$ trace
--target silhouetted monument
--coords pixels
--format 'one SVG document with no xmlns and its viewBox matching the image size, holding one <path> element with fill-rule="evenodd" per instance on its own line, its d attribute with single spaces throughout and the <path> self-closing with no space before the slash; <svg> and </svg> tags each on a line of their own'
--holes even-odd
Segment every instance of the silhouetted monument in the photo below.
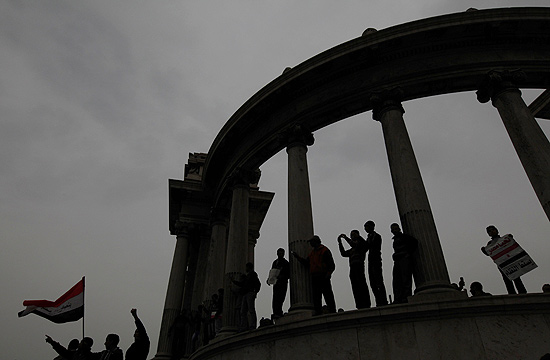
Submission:
<svg viewBox="0 0 550 360">
<path fill-rule="evenodd" d="M 547 91 L 529 107 L 523 101 L 520 88 L 547 89 L 550 83 L 550 8 L 503 8 L 486 10 L 475 10 L 424 19 L 381 30 L 368 29 L 359 37 L 327 50 L 282 73 L 243 104 L 221 129 L 207 153 L 190 153 L 183 180 L 169 180 L 169 230 L 177 238 L 155 359 L 170 359 L 172 350 L 168 330 L 182 309 L 194 309 L 219 288 L 224 288 L 223 326 L 217 337 L 191 355 L 191 359 L 247 358 L 252 359 L 340 358 L 503 359 L 537 359 L 550 349 L 550 297 L 542 294 L 493 296 L 470 298 L 451 286 L 441 244 L 404 118 L 406 101 L 459 92 L 472 92 L 472 101 L 491 102 L 500 115 L 546 216 L 550 219 L 550 144 L 534 117 L 549 118 L 550 99 Z M 406 304 L 314 317 L 309 271 L 295 260 L 290 263 L 290 310 L 275 325 L 236 335 L 238 320 L 232 280 L 244 272 L 243 264 L 253 261 L 254 248 L 259 238 L 259 231 L 274 194 L 258 190 L 259 167 L 284 148 L 288 155 L 288 250 L 303 254 L 310 252 L 307 240 L 314 235 L 307 157 L 308 147 L 314 144 L 313 132 L 336 122 L 370 110 L 382 129 L 402 230 L 418 240 L 413 273 L 416 290 Z"/>
</svg>

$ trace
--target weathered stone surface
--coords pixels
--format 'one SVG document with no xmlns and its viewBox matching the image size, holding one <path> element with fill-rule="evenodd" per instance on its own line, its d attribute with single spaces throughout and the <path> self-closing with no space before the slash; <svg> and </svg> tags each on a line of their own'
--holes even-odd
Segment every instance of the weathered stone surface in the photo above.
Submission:
<svg viewBox="0 0 550 360">
<path fill-rule="evenodd" d="M 301 359 L 415 359 L 422 360 L 441 359 L 460 360 L 483 359 L 513 360 L 522 359 L 537 359 L 550 350 L 550 296 L 542 294 L 511 296 L 506 295 L 441 302 L 389 306 L 315 317 L 305 320 L 262 328 L 222 339 L 200 349 L 191 356 L 191 360 L 261 359 L 278 360 Z"/>
</svg>

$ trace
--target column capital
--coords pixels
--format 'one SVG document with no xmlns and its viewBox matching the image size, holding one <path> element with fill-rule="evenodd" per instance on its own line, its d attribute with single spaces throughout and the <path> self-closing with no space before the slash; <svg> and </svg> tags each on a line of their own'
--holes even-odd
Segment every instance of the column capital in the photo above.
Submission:
<svg viewBox="0 0 550 360">
<path fill-rule="evenodd" d="M 507 91 L 515 91 L 521 93 L 518 88 L 517 84 L 522 82 L 525 79 L 526 75 L 520 68 L 515 70 L 492 70 L 485 75 L 476 93 L 478 101 L 482 103 L 486 103 L 490 100 L 494 100 L 500 94 Z"/>
<path fill-rule="evenodd" d="M 176 220 L 174 226 L 174 234 L 177 236 L 184 236 L 186 237 L 190 235 L 192 225 L 191 223 L 179 220 Z"/>
<path fill-rule="evenodd" d="M 287 148 L 293 146 L 298 145 L 302 145 L 309 146 L 313 145 L 315 140 L 313 134 L 306 126 L 302 124 L 296 123 L 286 130 L 279 134 L 279 140 L 286 145 Z"/>
<path fill-rule="evenodd" d="M 399 110 L 402 114 L 406 112 L 405 111 L 401 104 L 401 101 L 403 97 L 403 90 L 397 86 L 396 88 L 388 89 L 381 92 L 373 93 L 368 97 L 373 106 L 373 120 L 380 121 L 382 114 L 388 111 L 393 110 Z"/>
<path fill-rule="evenodd" d="M 220 207 L 216 207 L 211 209 L 210 218 L 210 224 L 213 225 L 221 224 L 222 225 L 226 225 L 230 215 L 230 210 L 226 208 Z"/>
<path fill-rule="evenodd" d="M 261 176 L 261 172 L 260 169 L 251 170 L 243 168 L 238 168 L 233 171 L 229 177 L 229 182 L 230 186 L 235 187 L 244 187 L 249 188 L 251 184 L 257 184 Z"/>
</svg>

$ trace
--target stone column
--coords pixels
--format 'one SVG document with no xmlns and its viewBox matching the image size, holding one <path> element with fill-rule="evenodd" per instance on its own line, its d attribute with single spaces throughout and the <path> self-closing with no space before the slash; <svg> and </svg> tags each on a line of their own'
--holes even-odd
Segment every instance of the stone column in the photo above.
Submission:
<svg viewBox="0 0 550 360">
<path fill-rule="evenodd" d="M 487 75 L 484 83 L 477 93 L 478 100 L 483 103 L 492 100 L 493 106 L 497 108 L 507 131 L 525 171 L 549 221 L 550 219 L 550 143 L 531 112 L 521 97 L 521 92 L 515 84 L 521 81 L 525 75 L 519 71 L 492 71 Z"/>
<path fill-rule="evenodd" d="M 198 257 L 200 245 L 195 226 L 194 228 L 189 229 L 190 233 L 189 240 L 189 252 L 186 276 L 185 277 L 185 285 L 183 299 L 181 306 L 184 310 L 196 310 L 196 307 L 193 309 L 193 299 L 195 298 L 194 289 L 197 269 L 198 263 Z"/>
<path fill-rule="evenodd" d="M 204 293 L 206 286 L 206 272 L 208 260 L 208 255 L 210 248 L 210 235 L 207 226 L 203 224 L 198 227 L 197 235 L 198 247 L 197 263 L 195 273 L 195 277 L 193 289 L 192 310 L 196 310 L 199 305 L 203 304 L 205 300 L 210 300 L 211 294 L 205 297 Z"/>
<path fill-rule="evenodd" d="M 211 233 L 210 248 L 208 256 L 208 260 L 206 270 L 206 275 L 204 297 L 210 298 L 212 294 L 217 293 L 218 289 L 223 288 L 223 282 L 225 271 L 227 240 L 227 219 L 229 212 L 225 209 L 213 209 L 211 217 Z"/>
<path fill-rule="evenodd" d="M 189 238 L 188 228 L 182 225 L 178 230 L 179 233 L 176 238 L 176 245 L 170 274 L 165 302 L 161 324 L 157 352 L 154 359 L 172 359 L 171 348 L 172 339 L 169 337 L 168 332 L 176 317 L 180 314 L 183 296 L 188 256 Z"/>
<path fill-rule="evenodd" d="M 222 319 L 223 323 L 219 336 L 226 336 L 235 333 L 238 329 L 239 322 L 237 298 L 237 293 L 238 287 L 232 283 L 233 279 L 237 280 L 240 275 L 244 273 L 246 264 L 248 257 L 248 226 L 250 182 L 247 171 L 239 170 L 232 177 L 233 186 L 232 193 L 232 201 L 226 259 L 224 283 L 224 306 Z"/>
<path fill-rule="evenodd" d="M 290 252 L 295 252 L 304 258 L 312 251 L 308 241 L 314 234 L 313 219 L 307 159 L 308 146 L 314 145 L 314 138 L 311 132 L 299 125 L 296 125 L 284 135 L 287 141 L 288 167 L 288 239 Z M 289 254 L 291 278 L 290 283 L 290 306 L 289 313 L 308 312 L 313 311 L 313 302 L 311 280 L 308 268 L 296 260 L 293 256 Z"/>
<path fill-rule="evenodd" d="M 253 230 L 249 230 L 248 235 L 248 251 L 247 262 L 252 262 L 250 263 L 255 264 L 255 247 L 257 243 L 257 239 L 258 239 L 260 235 L 259 231 Z"/>
<path fill-rule="evenodd" d="M 416 289 L 415 293 L 426 291 L 431 293 L 446 292 L 451 289 L 449 277 L 435 223 L 421 175 L 403 117 L 404 110 L 400 102 L 400 91 L 396 89 L 372 96 L 371 101 L 374 105 L 373 118 L 381 123 L 386 146 L 387 154 L 398 210 L 403 232 L 415 237 L 418 241 L 418 250 L 416 254 L 416 262 L 414 274 Z"/>
</svg>

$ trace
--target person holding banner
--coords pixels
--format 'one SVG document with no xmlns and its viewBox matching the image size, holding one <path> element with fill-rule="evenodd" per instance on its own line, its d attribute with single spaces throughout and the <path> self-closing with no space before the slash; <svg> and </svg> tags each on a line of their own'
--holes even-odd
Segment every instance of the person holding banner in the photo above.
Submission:
<svg viewBox="0 0 550 360">
<path fill-rule="evenodd" d="M 290 277 L 290 266 L 288 261 L 284 257 L 286 251 L 282 248 L 277 249 L 277 259 L 274 260 L 267 281 L 267 285 L 273 285 L 273 290 L 272 307 L 273 313 L 272 318 L 279 318 L 283 316 L 282 306 L 285 299 L 288 287 L 288 281 Z"/>
<path fill-rule="evenodd" d="M 501 274 L 507 290 L 508 294 L 516 294 L 516 289 L 518 294 L 526 294 L 527 291 L 520 277 L 520 270 L 524 273 L 533 269 L 537 266 L 522 248 L 516 243 L 511 234 L 507 234 L 501 237 L 497 228 L 493 224 L 486 227 L 487 234 L 492 238 L 487 245 L 481 248 L 482 253 L 491 257 L 496 264 Z M 521 264 L 517 265 L 513 263 L 521 261 Z"/>
</svg>

